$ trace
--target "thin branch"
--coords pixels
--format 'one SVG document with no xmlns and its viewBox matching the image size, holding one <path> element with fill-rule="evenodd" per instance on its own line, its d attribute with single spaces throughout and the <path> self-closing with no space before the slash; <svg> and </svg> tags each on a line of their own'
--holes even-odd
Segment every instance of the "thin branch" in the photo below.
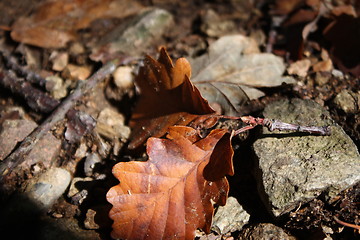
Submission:
<svg viewBox="0 0 360 240">
<path fill-rule="evenodd" d="M 313 134 L 319 135 L 326 136 L 331 134 L 331 130 L 330 126 L 320 126 L 322 127 L 314 126 L 301 126 L 301 125 L 285 123 L 278 120 L 269 119 L 265 118 L 255 118 L 251 116 L 245 116 L 237 118 L 239 119 L 243 122 L 248 125 L 235 131 L 235 135 L 245 131 L 253 128 L 256 126 L 260 125 L 266 127 L 271 131 L 277 130 L 284 131 L 306 132 Z"/>
<path fill-rule="evenodd" d="M 337 223 L 338 223 L 344 226 L 356 229 L 359 231 L 360 231 L 360 226 L 358 225 L 353 224 L 345 222 L 339 219 L 335 216 L 333 216 L 333 217 Z"/>
<path fill-rule="evenodd" d="M 76 103 L 83 95 L 87 93 L 97 85 L 107 75 L 113 72 L 118 64 L 120 63 L 120 60 L 113 60 L 106 64 L 87 80 L 79 82 L 78 86 L 56 109 L 50 116 L 29 135 L 23 140 L 19 147 L 0 163 L 0 181 L 2 181 L 4 177 L 11 173 L 13 169 L 24 161 L 26 157 L 39 140 L 44 135 L 58 122 L 64 119 L 66 114 Z"/>
<path fill-rule="evenodd" d="M 2 55 L 6 63 L 7 67 L 13 70 L 17 73 L 24 77 L 28 82 L 37 84 L 38 85 L 42 87 L 45 87 L 46 83 L 46 80 L 37 73 L 26 68 L 26 67 L 19 65 L 15 57 L 13 56 L 9 56 L 8 54 L 4 53 L 2 53 Z"/>
<path fill-rule="evenodd" d="M 60 101 L 55 99 L 38 89 L 32 86 L 30 83 L 18 78 L 12 71 L 0 71 L 0 84 L 5 88 L 10 89 L 12 93 L 22 96 L 26 101 L 29 106 L 34 110 L 38 112 L 43 112 L 48 113 L 54 110 L 60 103 Z"/>
</svg>

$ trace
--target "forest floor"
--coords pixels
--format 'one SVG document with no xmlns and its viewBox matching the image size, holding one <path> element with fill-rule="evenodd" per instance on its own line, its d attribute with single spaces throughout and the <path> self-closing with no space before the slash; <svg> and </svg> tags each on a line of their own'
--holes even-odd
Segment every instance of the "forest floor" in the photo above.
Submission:
<svg viewBox="0 0 360 240">
<path fill-rule="evenodd" d="M 238 108 L 239 114 L 261 117 L 264 109 L 267 105 L 278 100 L 299 98 L 313 100 L 330 113 L 332 119 L 341 127 L 360 150 L 360 75 L 359 42 L 360 4 L 356 1 L 255 0 L 199 1 L 132 1 L 128 0 L 86 1 L 82 2 L 74 0 L 60 1 L 33 0 L 19 1 L 2 0 L 0 4 L 1 13 L 0 28 L 0 144 L 0 163 L 16 149 L 21 141 L 54 112 L 54 108 L 66 99 L 78 85 L 78 81 L 87 79 L 110 59 L 117 57 L 122 61 L 122 69 L 109 76 L 104 73 L 101 82 L 75 104 L 71 110 L 51 127 L 51 135 L 41 146 L 37 146 L 35 156 L 20 155 L 24 160 L 4 179 L 1 199 L 2 211 L 12 210 L 2 216 L 0 236 L 6 233 L 12 234 L 12 239 L 51 239 L 59 233 L 64 235 L 56 239 L 110 239 L 112 221 L 107 217 L 111 206 L 105 199 L 107 191 L 119 182 L 111 175 L 112 167 L 119 161 L 127 162 L 146 158 L 145 152 L 135 153 L 127 150 L 130 132 L 129 122 L 139 95 L 133 84 L 133 74 L 137 72 L 145 53 L 156 58 L 161 46 L 165 47 L 173 60 L 183 57 L 194 59 L 208 52 L 209 46 L 224 36 L 240 34 L 255 42 L 260 53 L 271 53 L 281 58 L 286 68 L 281 75 L 293 78 L 295 83 L 264 86 L 254 84 L 250 86 L 263 92 L 262 96 L 247 99 Z M 285 233 L 298 239 L 360 239 L 360 182 L 346 189 L 329 202 L 323 194 L 276 218 L 268 212 L 258 193 L 256 179 L 252 172 L 253 162 L 242 164 L 240 170 L 235 161 L 236 175 L 229 177 L 230 192 L 250 215 L 250 219 L 242 229 L 220 235 L 214 231 L 209 235 L 197 236 L 203 239 L 241 239 L 249 228 L 260 223 L 270 223 L 282 229 Z M 25 208 L 15 206 L 25 200 L 15 200 L 20 192 L 25 191 L 29 182 L 52 167 L 64 168 L 71 175 L 63 177 L 73 185 L 52 201 L 46 210 L 35 211 L 36 220 L 28 209 L 37 208 L 30 203 Z M 122 30 L 121 26 L 127 26 L 131 31 L 129 39 L 138 32 L 132 18 L 149 7 L 167 10 L 174 18 L 171 26 L 161 26 L 166 30 L 152 29 L 142 41 L 140 46 L 133 43 L 122 43 L 118 37 Z M 250 158 L 252 145 L 261 132 L 259 128 L 255 128 L 242 140 L 234 140 L 235 157 Z M 89 15 L 81 13 L 76 8 L 89 10 Z M 38 5 L 45 3 L 49 5 L 39 11 Z M 118 47 L 119 42 L 131 47 Z M 118 82 L 119 77 L 130 80 Z M 75 177 L 80 183 L 76 185 Z"/>
</svg>

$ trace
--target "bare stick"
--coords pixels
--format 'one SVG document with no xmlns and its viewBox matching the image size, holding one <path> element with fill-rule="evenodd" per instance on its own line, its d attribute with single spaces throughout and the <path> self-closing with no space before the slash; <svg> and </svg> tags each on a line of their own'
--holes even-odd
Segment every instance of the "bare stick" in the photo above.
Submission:
<svg viewBox="0 0 360 240">
<path fill-rule="evenodd" d="M 45 88 L 46 80 L 37 73 L 26 68 L 18 64 L 17 60 L 12 56 L 7 55 L 9 54 L 2 53 L 2 55 L 6 62 L 6 64 L 9 68 L 13 70 L 17 73 L 23 76 L 28 82 L 37 84 L 38 85 Z"/>
<path fill-rule="evenodd" d="M 4 71 L 0 70 L 0 85 L 11 90 L 15 94 L 22 96 L 26 101 L 29 106 L 34 110 L 38 112 L 44 112 L 48 113 L 54 110 L 56 106 L 60 105 L 60 101 L 57 100 L 48 95 L 37 88 L 33 87 L 30 83 L 18 78 L 12 71 Z"/>
<path fill-rule="evenodd" d="M 244 123 L 250 125 L 239 129 L 235 131 L 235 135 L 245 131 L 253 128 L 258 125 L 261 125 L 268 128 L 270 132 L 271 131 L 277 130 L 284 131 L 307 132 L 313 134 L 319 135 L 323 135 L 323 136 L 332 134 L 331 133 L 331 131 L 330 126 L 320 126 L 322 127 L 314 126 L 304 126 L 293 124 L 285 123 L 278 120 L 274 120 L 265 118 L 255 118 L 251 116 L 244 116 L 239 118 Z"/>
<path fill-rule="evenodd" d="M 44 122 L 40 125 L 29 135 L 23 140 L 19 147 L 0 163 L 0 182 L 6 176 L 11 173 L 13 169 L 24 161 L 26 157 L 42 136 L 46 134 L 56 123 L 64 119 L 66 114 L 76 103 L 81 97 L 92 89 L 107 75 L 113 72 L 117 65 L 121 62 L 118 60 L 113 60 L 106 64 L 87 80 L 79 82 L 79 84 L 72 94 L 68 96 Z"/>
<path fill-rule="evenodd" d="M 353 228 L 358 230 L 359 232 L 360 230 L 360 226 L 358 225 L 353 224 L 345 222 L 339 219 L 335 216 L 333 216 L 333 217 L 337 223 L 341 224 L 341 225 Z"/>
</svg>

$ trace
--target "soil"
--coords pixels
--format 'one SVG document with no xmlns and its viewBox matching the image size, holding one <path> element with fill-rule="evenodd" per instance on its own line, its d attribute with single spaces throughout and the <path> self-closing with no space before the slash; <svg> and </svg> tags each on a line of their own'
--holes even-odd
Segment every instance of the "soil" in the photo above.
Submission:
<svg viewBox="0 0 360 240">
<path fill-rule="evenodd" d="M 264 207 L 256 190 L 256 182 L 250 171 L 254 164 L 247 160 L 251 153 L 251 145 L 259 132 L 258 128 L 252 130 L 246 139 L 235 139 L 233 144 L 235 151 L 235 159 L 244 160 L 235 162 L 235 176 L 229 178 L 231 189 L 230 195 L 235 196 L 251 216 L 249 225 L 259 223 L 270 222 L 284 229 L 288 233 L 300 239 L 359 239 L 359 229 L 344 226 L 335 219 L 339 219 L 345 222 L 360 225 L 360 183 L 344 191 L 330 203 L 321 196 L 278 219 L 273 219 Z M 265 40 L 260 46 L 264 52 L 269 45 L 270 32 L 275 31 L 279 40 L 287 37 L 281 27 L 274 28 L 271 24 L 272 15 L 270 14 L 271 2 L 266 0 L 250 1 L 172 1 L 142 0 L 142 4 L 166 9 L 174 15 L 176 24 L 173 30 L 165 38 L 164 44 L 173 59 L 186 55 L 196 56 L 205 52 L 207 46 L 217 38 L 209 36 L 201 30 L 202 18 L 208 8 L 215 10 L 221 20 L 229 20 L 235 23 L 237 32 L 250 36 L 261 33 Z M 299 83 L 295 86 L 283 86 L 262 90 L 266 93 L 265 97 L 251 101 L 243 107 L 243 114 L 250 114 L 254 116 L 261 116 L 262 109 L 269 103 L 279 99 L 290 98 L 313 99 L 330 112 L 332 117 L 346 132 L 360 150 L 360 128 L 359 105 L 357 112 L 347 113 L 333 102 L 335 98 L 343 89 L 355 92 L 360 91 L 360 78 L 346 72 L 341 76 L 335 76 L 328 72 L 319 73 L 310 69 L 304 77 L 294 76 Z M 111 206 L 105 199 L 105 195 L 109 188 L 117 184 L 117 180 L 111 175 L 112 166 L 117 162 L 138 159 L 140 156 L 126 151 L 126 145 L 117 153 L 108 154 L 107 160 L 98 170 L 98 175 L 105 174 L 106 178 L 98 178 L 91 187 L 91 191 L 81 204 L 81 196 L 70 198 L 64 195 L 51 209 L 34 224 L 26 223 L 26 231 L 36 231 L 36 224 L 42 224 L 49 221 L 56 225 L 58 218 L 71 219 L 60 224 L 75 222 L 79 225 L 80 233 L 84 228 L 84 220 L 89 209 L 103 213 L 97 215 L 94 221 L 101 227 L 96 230 L 85 230 L 96 232 L 87 239 L 95 236 L 110 240 L 111 222 L 107 217 L 107 212 Z M 3 15 L 0 24 L 0 40 L 5 40 L 9 51 L 16 49 L 20 45 L 12 40 L 5 28 L 22 15 L 25 8 L 29 13 L 39 1 L 31 0 L 14 2 L 5 0 L 0 2 L 0 9 L 10 14 Z M 55 136 L 62 141 L 62 149 L 55 164 L 69 170 L 74 176 L 85 177 L 83 172 L 84 160 L 73 156 L 81 143 L 69 144 L 64 138 L 64 122 L 57 125 L 56 129 L 52 129 Z M 4 88 L 0 88 L 0 112 L 10 106 L 18 106 L 24 109 L 27 116 L 40 124 L 48 114 L 33 111 L 24 99 Z M 96 102 L 98 108 L 102 107 L 102 101 L 106 101 L 117 108 L 125 117 L 127 123 L 136 100 L 135 92 L 133 88 L 120 99 L 101 99 Z M 321 60 L 318 36 L 312 36 L 302 47 L 304 54 L 302 58 Z M 48 59 L 51 51 L 48 49 L 29 47 L 40 56 L 39 68 L 33 71 L 51 73 L 51 66 Z M 283 57 L 288 64 L 297 61 L 289 56 L 289 47 L 278 40 L 271 44 L 273 52 Z M 17 191 L 25 180 L 33 177 L 34 172 L 25 171 L 6 184 Z M 89 59 L 89 49 L 82 55 L 69 61 L 73 63 L 86 65 L 97 69 L 100 65 Z M 82 41 L 100 36 L 106 29 L 101 32 L 96 30 L 99 25 L 94 24 L 89 30 L 80 32 Z M 95 138 L 87 136 L 81 142 L 92 148 L 96 148 Z M 106 92 L 112 83 L 108 78 L 98 91 Z M 20 63 L 25 65 L 23 52 L 13 54 Z M 156 47 L 147 50 L 148 55 L 156 56 Z M 9 68 L 2 59 L 0 67 L 4 72 Z M 6 193 L 2 199 L 2 205 L 6 205 L 9 198 Z M 230 235 L 235 239 L 242 232 L 235 232 Z M 318 84 L 321 77 L 327 79 L 325 84 Z M 14 221 L 22 216 L 13 215 Z M 13 225 L 9 230 L 18 231 Z M 334 233 L 326 233 L 325 229 L 329 229 Z M 83 107 L 88 105 L 85 97 Z M 5 118 L 3 114 L 0 118 L 0 122 Z M 111 24 L 116 24 L 116 18 Z M 69 48 L 61 50 L 68 52 Z"/>
</svg>

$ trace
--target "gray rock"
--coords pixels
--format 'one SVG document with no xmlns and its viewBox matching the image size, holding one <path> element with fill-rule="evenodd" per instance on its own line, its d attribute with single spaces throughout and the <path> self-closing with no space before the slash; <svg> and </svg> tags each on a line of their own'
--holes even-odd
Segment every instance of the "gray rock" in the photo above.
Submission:
<svg viewBox="0 0 360 240">
<path fill-rule="evenodd" d="M 292 101 L 285 100 L 272 103 L 267 106 L 264 111 L 264 116 L 268 118 L 274 118 L 284 122 L 318 126 L 331 125 L 332 136 L 317 136 L 305 135 L 297 133 L 290 133 L 268 132 L 265 128 L 263 137 L 257 140 L 254 144 L 254 151 L 258 159 L 259 166 L 256 170 L 260 192 L 271 213 L 278 216 L 294 208 L 300 203 L 304 203 L 313 199 L 323 193 L 328 199 L 334 196 L 343 190 L 357 183 L 360 179 L 360 157 L 357 148 L 350 138 L 345 133 L 342 128 L 331 119 L 329 113 L 314 101 L 308 100 L 293 99 Z"/>
<path fill-rule="evenodd" d="M 84 164 L 84 172 L 87 177 L 89 177 L 93 175 L 94 167 L 95 169 L 96 164 L 100 164 L 102 160 L 98 153 L 90 153 L 86 158 Z"/>
<path fill-rule="evenodd" d="M 47 209 L 51 207 L 60 196 L 64 193 L 68 186 L 70 182 L 71 176 L 69 172 L 64 169 L 60 168 L 51 168 L 36 179 L 32 179 L 27 186 L 25 190 L 25 195 L 41 209 Z"/>
<path fill-rule="evenodd" d="M 360 97 L 360 92 L 358 93 L 357 93 L 344 89 L 335 97 L 334 102 L 335 105 L 346 113 L 351 114 L 351 113 L 355 113 L 359 111 Z"/>
<path fill-rule="evenodd" d="M 238 202 L 236 198 L 232 197 L 229 197 L 225 206 L 220 206 L 217 211 L 213 219 L 212 229 L 219 234 L 224 234 L 241 230 L 244 225 L 248 223 L 250 216 L 242 207 Z"/>
<path fill-rule="evenodd" d="M 261 223 L 254 226 L 252 226 L 244 230 L 241 234 L 238 239 L 241 240 L 296 240 L 296 238 L 287 234 L 283 229 L 272 224 L 268 223 Z"/>
<path fill-rule="evenodd" d="M 158 43 L 164 33 L 170 29 L 174 24 L 173 16 L 165 10 L 154 8 L 141 13 L 136 16 L 129 22 L 120 25 L 106 35 L 104 37 L 93 50 L 91 57 L 92 60 L 98 61 L 106 59 L 110 55 L 118 53 L 122 53 L 128 56 L 138 56 L 142 55 L 144 51 L 154 43 Z"/>
</svg>

